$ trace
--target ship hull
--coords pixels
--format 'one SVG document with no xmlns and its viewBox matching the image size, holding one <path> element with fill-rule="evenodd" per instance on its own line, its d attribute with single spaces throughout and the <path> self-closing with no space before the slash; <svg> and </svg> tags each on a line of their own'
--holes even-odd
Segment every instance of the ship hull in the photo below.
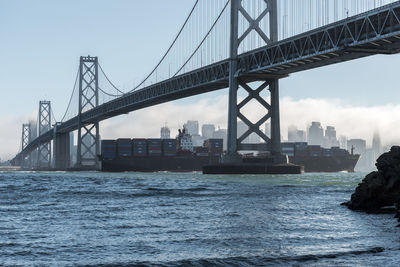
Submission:
<svg viewBox="0 0 400 267">
<path fill-rule="evenodd" d="M 304 172 L 338 172 L 343 171 L 354 172 L 355 165 L 356 165 L 360 155 L 347 155 L 345 156 L 326 156 L 314 157 L 310 156 L 296 157 L 289 157 L 290 164 L 291 163 L 304 166 Z"/>
<path fill-rule="evenodd" d="M 147 156 L 143 157 L 130 157 L 111 159 L 102 159 L 102 171 L 109 172 L 125 172 L 129 171 L 142 172 L 155 172 L 162 171 L 179 172 L 183 172 L 202 171 L 203 167 L 207 165 L 219 163 L 220 156 L 210 156 L 206 157 L 192 156 L 173 156 L 169 157 L 163 156 Z"/>
<path fill-rule="evenodd" d="M 204 166 L 218 164 L 220 161 L 220 156 L 209 156 L 205 157 L 193 156 L 173 156 L 169 157 L 163 156 L 144 156 L 142 157 L 128 157 L 102 160 L 102 171 L 107 172 L 156 172 L 160 171 L 183 172 L 202 171 Z M 308 156 L 300 157 L 289 157 L 290 163 L 304 166 L 304 172 L 338 172 L 343 171 L 354 172 L 354 168 L 359 158 L 359 155 L 345 155 L 347 156 L 317 157 Z"/>
</svg>

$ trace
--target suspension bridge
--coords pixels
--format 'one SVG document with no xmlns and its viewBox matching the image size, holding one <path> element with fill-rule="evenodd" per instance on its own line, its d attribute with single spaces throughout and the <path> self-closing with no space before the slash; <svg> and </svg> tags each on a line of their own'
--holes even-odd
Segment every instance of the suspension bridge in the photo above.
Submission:
<svg viewBox="0 0 400 267">
<path fill-rule="evenodd" d="M 374 0 L 197 0 L 176 36 L 160 60 L 144 79 L 130 91 L 124 91 L 117 87 L 105 73 L 97 57 L 86 56 L 81 58 L 74 85 L 67 109 L 61 121 L 54 121 L 50 101 L 39 101 L 38 123 L 23 123 L 22 130 L 21 150 L 11 162 L 17 165 L 27 167 L 65 169 L 70 168 L 69 153 L 70 132 L 77 131 L 77 167 L 98 168 L 100 121 L 162 103 L 229 87 L 228 134 L 228 146 L 223 162 L 237 162 L 238 151 L 249 150 L 268 151 L 276 164 L 282 162 L 280 138 L 279 95 L 279 79 L 287 77 L 293 73 L 378 54 L 395 54 L 400 52 L 400 1 Z M 258 101 L 265 109 L 265 114 L 258 122 L 251 122 L 241 110 L 252 100 Z M 243 144 L 244 139 L 253 133 L 259 135 L 263 141 L 259 144 Z M 242 136 L 237 136 L 237 123 L 239 119 L 249 127 Z M 260 130 L 260 126 L 269 120 L 272 125 L 269 136 Z M 238 88 L 243 88 L 249 95 L 238 103 Z M 270 99 L 264 99 L 260 93 L 269 89 Z"/>
</svg>

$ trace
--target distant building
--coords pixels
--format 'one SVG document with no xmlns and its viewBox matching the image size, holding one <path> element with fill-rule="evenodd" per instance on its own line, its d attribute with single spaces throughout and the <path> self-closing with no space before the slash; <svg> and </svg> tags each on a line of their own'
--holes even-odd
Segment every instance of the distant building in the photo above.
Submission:
<svg viewBox="0 0 400 267">
<path fill-rule="evenodd" d="M 297 133 L 297 141 L 295 142 L 306 142 L 307 140 L 306 136 L 306 132 L 301 130 L 298 130 Z"/>
<path fill-rule="evenodd" d="M 255 144 L 260 143 L 261 139 L 258 134 L 254 133 L 252 133 L 244 139 L 242 143 Z M 239 138 L 245 133 L 249 130 L 249 128 L 244 122 L 240 121 L 238 121 L 237 126 L 237 138 Z"/>
<path fill-rule="evenodd" d="M 203 125 L 202 126 L 202 136 L 205 140 L 208 139 L 213 138 L 215 131 L 215 126 L 212 124 L 205 124 Z"/>
<path fill-rule="evenodd" d="M 347 149 L 347 137 L 345 136 L 340 136 L 339 139 L 339 144 L 340 148 L 345 149 Z"/>
<path fill-rule="evenodd" d="M 197 147 L 202 146 L 203 146 L 204 140 L 204 138 L 198 134 L 196 135 L 191 135 L 193 144 L 193 146 Z"/>
<path fill-rule="evenodd" d="M 190 120 L 188 120 L 183 126 L 186 130 L 187 128 L 188 133 L 193 136 L 194 135 L 199 135 L 199 125 L 198 121 Z"/>
<path fill-rule="evenodd" d="M 306 142 L 306 136 L 305 131 L 298 130 L 296 126 L 292 125 L 288 127 L 288 142 Z"/>
<path fill-rule="evenodd" d="M 337 140 L 335 127 L 331 126 L 327 126 L 326 131 L 325 129 L 325 134 L 323 146 L 326 148 L 328 148 L 340 146 L 339 141 Z"/>
<path fill-rule="evenodd" d="M 296 141 L 297 139 L 297 132 L 298 130 L 296 126 L 292 125 L 291 124 L 288 128 L 288 142 L 298 142 Z"/>
<path fill-rule="evenodd" d="M 308 144 L 311 145 L 318 145 L 322 146 L 323 144 L 324 136 L 324 132 L 320 122 L 312 122 L 312 125 L 309 127 L 308 132 Z"/>
<path fill-rule="evenodd" d="M 162 127 L 160 132 L 161 138 L 162 139 L 170 139 L 170 130 L 169 128 L 165 126 L 166 127 Z"/>
<path fill-rule="evenodd" d="M 222 129 L 218 128 L 219 129 L 215 131 L 214 134 L 213 138 L 222 139 L 223 139 L 223 147 L 226 152 L 227 146 L 227 131 L 226 129 Z"/>
</svg>

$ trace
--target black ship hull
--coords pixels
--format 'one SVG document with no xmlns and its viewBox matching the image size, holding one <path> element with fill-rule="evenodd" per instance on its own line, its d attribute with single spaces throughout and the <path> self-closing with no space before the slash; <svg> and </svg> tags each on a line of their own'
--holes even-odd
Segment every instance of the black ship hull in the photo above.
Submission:
<svg viewBox="0 0 400 267">
<path fill-rule="evenodd" d="M 102 171 L 109 172 L 155 172 L 159 171 L 182 172 L 202 171 L 203 166 L 217 164 L 220 162 L 220 156 L 204 156 L 204 157 L 192 155 L 193 156 L 153 156 L 131 157 L 108 159 L 102 159 Z M 359 158 L 359 155 L 345 155 L 347 156 L 317 157 L 306 156 L 302 157 L 289 157 L 290 163 L 304 166 L 304 172 L 338 172 L 343 171 L 354 172 L 354 168 Z"/>
<path fill-rule="evenodd" d="M 291 163 L 304 166 L 304 172 L 338 172 L 343 171 L 354 172 L 355 165 L 357 164 L 360 155 L 347 155 L 345 156 L 323 156 L 315 157 L 311 156 L 295 157 L 289 157 L 290 164 Z"/>
<path fill-rule="evenodd" d="M 220 156 L 206 156 L 202 157 L 193 155 L 194 156 L 152 156 L 134 157 L 130 157 L 110 159 L 102 159 L 102 171 L 109 172 L 126 172 L 131 171 L 136 172 L 155 172 L 162 171 L 179 172 L 183 172 L 202 171 L 204 165 L 217 164 L 220 160 Z"/>
</svg>

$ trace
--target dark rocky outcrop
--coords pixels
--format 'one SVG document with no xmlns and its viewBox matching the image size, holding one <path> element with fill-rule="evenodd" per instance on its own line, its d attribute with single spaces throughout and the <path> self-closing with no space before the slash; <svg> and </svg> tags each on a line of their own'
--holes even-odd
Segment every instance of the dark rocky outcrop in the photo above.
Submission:
<svg viewBox="0 0 400 267">
<path fill-rule="evenodd" d="M 343 204 L 349 207 L 350 209 L 374 213 L 382 211 L 382 207 L 393 206 L 397 207 L 397 216 L 400 217 L 400 146 L 393 146 L 389 152 L 383 154 L 378 158 L 376 163 L 377 171 L 372 172 L 366 176 L 356 189 L 354 194 L 351 196 L 351 200 Z"/>
</svg>

